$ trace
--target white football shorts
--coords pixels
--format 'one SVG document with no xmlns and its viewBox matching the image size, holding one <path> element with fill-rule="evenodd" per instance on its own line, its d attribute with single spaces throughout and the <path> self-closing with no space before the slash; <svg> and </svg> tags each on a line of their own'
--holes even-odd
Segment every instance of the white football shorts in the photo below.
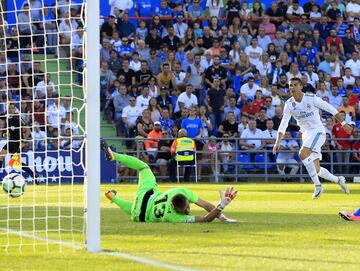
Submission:
<svg viewBox="0 0 360 271">
<path fill-rule="evenodd" d="M 302 136 L 302 142 L 303 140 L 302 146 L 310 149 L 313 151 L 312 155 L 313 156 L 315 161 L 317 159 L 322 160 L 321 148 L 324 144 L 326 140 L 326 133 L 322 131 L 315 131 L 317 132 L 305 133 Z"/>
</svg>

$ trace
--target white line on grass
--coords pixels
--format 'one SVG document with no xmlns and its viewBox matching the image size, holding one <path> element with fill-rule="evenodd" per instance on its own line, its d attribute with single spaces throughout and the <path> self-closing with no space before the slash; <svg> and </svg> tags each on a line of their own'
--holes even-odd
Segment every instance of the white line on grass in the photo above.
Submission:
<svg viewBox="0 0 360 271">
<path fill-rule="evenodd" d="M 102 251 L 97 254 L 112 256 L 138 262 L 140 263 L 171 270 L 182 271 L 196 271 L 195 269 L 191 269 L 184 267 L 150 259 L 137 256 L 125 253 L 119 252 L 112 252 Z M 5 231 L 15 235 L 21 236 L 26 238 L 30 238 L 41 241 L 47 242 L 53 244 L 58 244 L 62 246 L 77 249 L 83 249 L 83 247 L 79 245 L 73 243 L 58 241 L 58 240 L 41 237 L 30 233 L 22 232 L 10 229 L 4 228 L 0 228 L 0 231 Z"/>
</svg>

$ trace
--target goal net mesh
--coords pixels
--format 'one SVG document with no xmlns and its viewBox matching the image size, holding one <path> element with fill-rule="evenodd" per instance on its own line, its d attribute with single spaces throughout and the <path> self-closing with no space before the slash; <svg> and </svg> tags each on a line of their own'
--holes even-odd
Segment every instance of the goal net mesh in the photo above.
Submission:
<svg viewBox="0 0 360 271">
<path fill-rule="evenodd" d="M 48 1 L 44 0 L 30 1 L 9 0 L 0 2 L 0 145 L 4 145 L 0 154 L 0 183 L 7 174 L 15 172 L 23 176 L 27 183 L 26 191 L 21 197 L 13 198 L 2 190 L 0 194 L 0 251 L 48 250 L 53 249 L 78 248 L 83 246 L 85 222 L 84 207 L 85 178 L 86 96 L 84 60 L 85 20 L 85 1 Z M 15 152 L 19 155 L 22 166 L 12 163 Z M 16 128 L 20 136 L 16 139 Z M 18 125 L 13 121 L 19 119 Z"/>
</svg>

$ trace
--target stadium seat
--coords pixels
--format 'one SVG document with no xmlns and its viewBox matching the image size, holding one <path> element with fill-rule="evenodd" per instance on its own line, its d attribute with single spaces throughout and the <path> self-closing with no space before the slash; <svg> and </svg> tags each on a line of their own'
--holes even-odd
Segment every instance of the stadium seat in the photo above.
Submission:
<svg viewBox="0 0 360 271">
<path fill-rule="evenodd" d="M 263 154 L 256 154 L 254 158 L 254 162 L 257 163 L 262 163 L 260 164 L 256 164 L 255 167 L 259 169 L 266 169 L 264 168 L 270 169 L 274 167 L 273 165 L 269 165 L 265 166 L 265 155 Z M 267 157 L 267 163 L 271 162 L 270 161 L 269 157 L 268 159 Z"/>
<path fill-rule="evenodd" d="M 356 125 L 357 129 L 360 129 L 360 120 L 358 120 L 357 122 L 356 120 Z"/>
<path fill-rule="evenodd" d="M 250 160 L 250 156 L 248 154 L 238 153 L 237 158 L 238 161 L 241 165 L 241 169 L 245 170 L 249 170 L 254 169 L 254 166 L 248 163 L 252 162 Z"/>
</svg>

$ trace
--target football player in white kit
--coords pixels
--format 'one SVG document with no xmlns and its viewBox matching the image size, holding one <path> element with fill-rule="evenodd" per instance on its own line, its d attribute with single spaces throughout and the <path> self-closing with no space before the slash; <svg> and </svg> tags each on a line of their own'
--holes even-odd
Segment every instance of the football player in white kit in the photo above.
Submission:
<svg viewBox="0 0 360 271">
<path fill-rule="evenodd" d="M 335 183 L 339 184 L 344 193 L 349 194 L 350 192 L 346 184 L 346 179 L 342 176 L 336 176 L 332 174 L 326 169 L 320 166 L 320 161 L 322 157 L 321 152 L 321 146 L 325 143 L 326 137 L 325 128 L 321 121 L 320 110 L 326 111 L 332 114 L 342 125 L 345 131 L 350 134 L 353 129 L 346 123 L 343 118 L 335 108 L 317 96 L 310 94 L 306 94 L 302 92 L 302 81 L 298 78 L 291 78 L 289 85 L 289 89 L 292 96 L 285 103 L 282 120 L 278 129 L 277 139 L 273 148 L 273 153 L 276 154 L 280 148 L 280 143 L 285 133 L 289 120 L 292 116 L 296 119 L 297 123 L 300 127 L 300 131 L 302 134 L 302 146 L 299 152 L 299 156 L 307 170 L 315 186 L 314 192 L 312 198 L 315 199 L 319 198 L 323 191 L 323 188 L 319 180 L 320 177 Z"/>
</svg>

